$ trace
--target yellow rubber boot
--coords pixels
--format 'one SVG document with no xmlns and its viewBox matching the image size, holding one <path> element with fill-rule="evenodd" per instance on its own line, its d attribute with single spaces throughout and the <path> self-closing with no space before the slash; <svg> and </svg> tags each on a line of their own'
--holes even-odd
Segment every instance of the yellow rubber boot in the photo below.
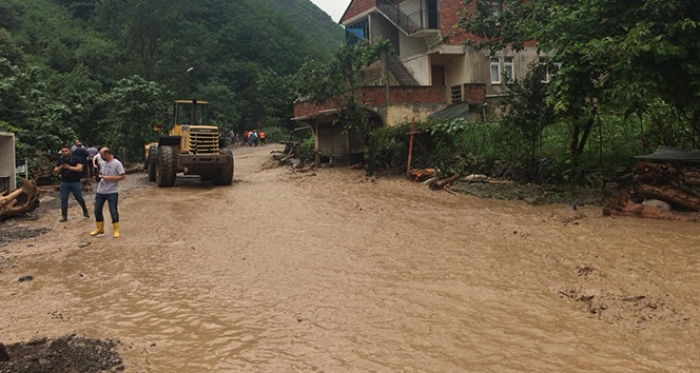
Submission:
<svg viewBox="0 0 700 373">
<path fill-rule="evenodd" d="M 96 230 L 95 230 L 91 232 L 90 233 L 91 236 L 96 236 L 104 233 L 104 222 L 96 222 Z"/>
<path fill-rule="evenodd" d="M 119 227 L 119 223 L 114 223 L 113 226 L 114 230 L 114 234 L 113 236 L 114 238 L 118 238 L 120 236 Z"/>
</svg>

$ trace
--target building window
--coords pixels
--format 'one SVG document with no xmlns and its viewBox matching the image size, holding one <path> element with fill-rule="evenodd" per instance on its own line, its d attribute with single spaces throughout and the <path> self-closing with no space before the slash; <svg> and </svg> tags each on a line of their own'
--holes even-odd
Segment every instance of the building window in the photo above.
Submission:
<svg viewBox="0 0 700 373">
<path fill-rule="evenodd" d="M 503 0 L 483 0 L 486 5 L 488 6 L 491 11 L 492 15 L 496 16 L 501 12 L 503 11 Z"/>
<path fill-rule="evenodd" d="M 557 73 L 561 67 L 561 63 L 554 63 L 545 58 L 541 58 L 539 64 L 543 72 L 543 76 L 542 83 L 549 83 Z"/>
<path fill-rule="evenodd" d="M 510 83 L 514 81 L 514 61 L 513 57 L 505 57 L 504 60 L 504 73 L 505 81 L 506 83 Z"/>
<path fill-rule="evenodd" d="M 346 41 L 348 45 L 354 45 L 360 42 L 370 41 L 369 26 L 369 19 L 364 19 L 346 27 Z"/>
<path fill-rule="evenodd" d="M 490 60 L 490 71 L 491 83 L 494 84 L 500 84 L 501 82 L 500 60 L 498 57 L 491 57 Z"/>
</svg>

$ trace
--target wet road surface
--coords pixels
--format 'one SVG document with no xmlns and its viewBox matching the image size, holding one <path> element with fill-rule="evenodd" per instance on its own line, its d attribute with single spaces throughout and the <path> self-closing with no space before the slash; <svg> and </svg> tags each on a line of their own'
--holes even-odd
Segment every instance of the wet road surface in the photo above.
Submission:
<svg viewBox="0 0 700 373">
<path fill-rule="evenodd" d="M 365 180 L 362 172 L 321 168 L 315 175 L 268 167 L 269 152 L 277 146 L 236 149 L 236 183 L 230 187 L 214 187 L 192 179 L 180 179 L 174 188 L 134 187 L 120 201 L 122 238 L 88 237 L 93 221 L 80 219 L 74 207 L 69 223 L 60 226 L 51 215 L 33 224 L 50 224 L 53 233 L 0 248 L 13 264 L 0 273 L 0 341 L 10 343 L 29 339 L 37 334 L 55 336 L 74 331 L 92 338 L 117 338 L 129 372 L 700 372 L 700 225 L 689 223 L 603 218 L 596 207 L 570 212 L 563 206 L 533 207 L 520 202 L 492 201 L 437 192 L 400 180 Z M 19 284 L 17 277 L 31 273 L 36 280 Z"/>
</svg>

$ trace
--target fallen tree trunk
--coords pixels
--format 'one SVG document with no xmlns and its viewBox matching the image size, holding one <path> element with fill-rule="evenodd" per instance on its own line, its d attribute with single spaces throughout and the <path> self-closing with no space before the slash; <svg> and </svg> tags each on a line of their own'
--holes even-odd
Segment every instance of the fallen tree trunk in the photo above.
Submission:
<svg viewBox="0 0 700 373">
<path fill-rule="evenodd" d="M 436 190 L 444 189 L 447 186 L 453 182 L 459 179 L 460 175 L 456 174 L 448 178 L 441 180 L 438 181 L 431 185 L 431 189 Z"/>
<path fill-rule="evenodd" d="M 0 197 L 0 207 L 4 206 L 10 202 L 14 200 L 23 192 L 21 188 L 14 191 L 6 196 Z"/>
<path fill-rule="evenodd" d="M 658 184 L 663 184 L 674 178 L 678 173 L 676 168 L 672 163 L 662 164 L 640 163 L 633 170 L 633 183 Z"/>
<path fill-rule="evenodd" d="M 694 211 L 700 211 L 700 198 L 696 197 L 669 185 L 657 185 L 641 184 L 637 186 L 638 193 L 647 199 L 657 199 L 676 205 L 682 206 Z"/>
<path fill-rule="evenodd" d="M 409 178 L 411 181 L 422 182 L 433 177 L 435 174 L 435 169 L 427 168 L 429 169 L 415 170 L 411 171 L 409 174 Z"/>
<path fill-rule="evenodd" d="M 39 206 L 39 194 L 35 182 L 29 180 L 23 179 L 21 183 L 21 188 L 0 199 L 0 221 L 22 215 L 35 209 Z"/>
<path fill-rule="evenodd" d="M 614 216 L 627 217 L 648 218 L 678 221 L 683 221 L 700 222 L 700 215 L 693 213 L 680 213 L 665 211 L 653 206 L 635 203 L 629 199 L 629 195 L 622 194 L 616 198 L 613 198 L 606 201 L 603 211 L 603 216 Z"/>
</svg>

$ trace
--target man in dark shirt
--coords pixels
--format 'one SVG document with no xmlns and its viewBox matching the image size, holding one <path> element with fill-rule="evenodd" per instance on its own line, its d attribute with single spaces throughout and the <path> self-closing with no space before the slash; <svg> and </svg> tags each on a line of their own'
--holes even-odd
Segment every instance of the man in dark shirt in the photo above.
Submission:
<svg viewBox="0 0 700 373">
<path fill-rule="evenodd" d="M 62 156 L 58 161 L 54 169 L 54 173 L 58 173 L 61 177 L 60 184 L 61 208 L 62 217 L 60 221 L 64 223 L 67 219 L 67 211 L 69 194 L 72 193 L 82 208 L 84 217 L 89 218 L 88 210 L 82 195 L 81 175 L 83 170 L 83 165 L 78 157 L 72 153 L 68 145 L 64 145 L 61 150 Z"/>
<path fill-rule="evenodd" d="M 87 177 L 87 168 L 88 163 L 89 153 L 83 146 L 79 140 L 76 140 L 75 146 L 75 150 L 72 150 L 73 155 L 77 156 L 80 160 L 80 162 L 83 166 L 81 174 L 81 178 Z"/>
</svg>

